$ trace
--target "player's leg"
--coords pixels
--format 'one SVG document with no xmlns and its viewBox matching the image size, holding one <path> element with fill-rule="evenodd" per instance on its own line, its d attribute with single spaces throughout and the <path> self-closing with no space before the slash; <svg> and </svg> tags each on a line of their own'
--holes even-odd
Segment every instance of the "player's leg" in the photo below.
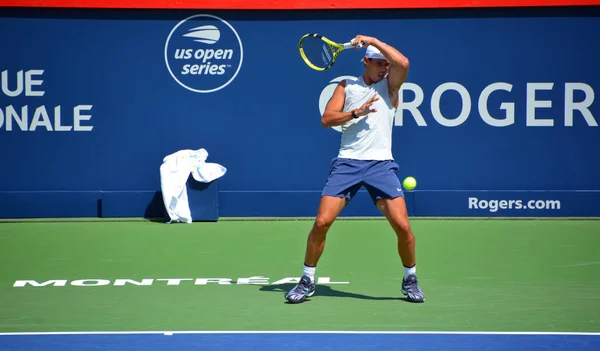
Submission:
<svg viewBox="0 0 600 351">
<path fill-rule="evenodd" d="M 419 286 L 416 271 L 416 263 L 415 238 L 410 225 L 404 196 L 392 198 L 379 198 L 376 202 L 377 207 L 381 210 L 391 225 L 397 237 L 397 247 L 404 269 L 404 273 L 401 292 L 406 295 L 408 300 L 412 302 L 424 302 L 424 295 Z"/>
<path fill-rule="evenodd" d="M 392 198 L 380 198 L 375 201 L 377 206 L 385 216 L 396 234 L 397 240 L 398 252 L 404 267 L 408 269 L 416 266 L 415 238 L 410 225 L 406 207 L 405 200 L 403 196 Z"/>
<path fill-rule="evenodd" d="M 315 280 L 314 278 L 317 264 L 324 250 L 327 234 L 331 226 L 345 206 L 355 195 L 361 185 L 361 179 L 357 178 L 360 173 L 357 168 L 348 160 L 333 159 L 331 166 L 330 173 L 325 186 L 323 190 L 316 218 L 307 239 L 305 255 L 302 276 L 298 284 L 286 294 L 286 298 L 289 302 L 298 303 L 305 301 L 306 298 L 312 296 L 315 291 Z"/>
<path fill-rule="evenodd" d="M 316 267 L 319 260 L 325 247 L 326 235 L 336 218 L 346 205 L 349 200 L 345 197 L 322 196 L 319 207 L 317 216 L 312 228 L 308 236 L 304 265 L 310 267 Z"/>
<path fill-rule="evenodd" d="M 353 160 L 335 158 L 332 162 L 330 168 L 330 172 L 323 190 L 316 218 L 307 240 L 307 245 L 304 265 L 310 267 L 316 267 L 316 266 L 325 246 L 326 236 L 330 228 L 340 213 L 350 200 L 354 197 L 361 186 L 362 181 L 361 174 L 361 166 L 360 162 Z"/>
<path fill-rule="evenodd" d="M 410 224 L 405 201 L 400 182 L 397 176 L 398 165 L 391 161 L 378 162 L 372 167 L 370 173 L 365 180 L 365 186 L 374 202 L 384 215 L 390 224 L 396 235 L 397 239 L 397 250 L 404 268 L 402 288 L 402 293 L 407 295 L 409 301 L 416 302 L 423 302 L 424 298 L 423 294 L 419 287 L 416 274 L 416 241 Z"/>
<path fill-rule="evenodd" d="M 322 196 L 321 199 L 316 219 L 308 236 L 307 241 L 302 276 L 299 281 L 286 295 L 286 299 L 292 303 L 301 303 L 314 294 L 316 286 L 314 277 L 317 264 L 324 250 L 327 232 L 339 214 L 345 206 L 348 200 L 346 197 Z"/>
</svg>

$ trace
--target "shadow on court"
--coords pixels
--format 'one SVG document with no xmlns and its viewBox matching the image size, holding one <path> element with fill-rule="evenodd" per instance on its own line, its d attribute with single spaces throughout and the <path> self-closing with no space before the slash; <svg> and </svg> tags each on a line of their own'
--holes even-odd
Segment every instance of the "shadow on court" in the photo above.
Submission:
<svg viewBox="0 0 600 351">
<path fill-rule="evenodd" d="M 379 297 L 360 294 L 348 292 L 337 290 L 329 286 L 325 285 L 317 285 L 315 294 L 313 297 L 323 296 L 334 297 L 347 298 L 351 298 L 367 300 L 396 300 L 408 302 L 406 297 L 402 296 L 399 290 L 398 291 L 399 297 Z M 280 294 L 284 295 L 296 285 L 292 283 L 285 283 L 287 284 L 273 285 L 267 285 L 261 286 L 260 291 L 280 293 Z M 310 301 L 311 297 L 305 301 Z"/>
</svg>

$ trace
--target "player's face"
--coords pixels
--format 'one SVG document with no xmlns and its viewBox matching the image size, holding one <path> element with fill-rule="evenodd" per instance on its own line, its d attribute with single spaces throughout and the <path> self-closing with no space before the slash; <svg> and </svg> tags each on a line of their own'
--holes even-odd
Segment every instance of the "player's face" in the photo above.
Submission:
<svg viewBox="0 0 600 351">
<path fill-rule="evenodd" d="M 367 59 L 366 64 L 366 70 L 368 75 L 372 81 L 377 82 L 381 81 L 386 75 L 390 65 L 388 61 L 383 59 Z"/>
</svg>

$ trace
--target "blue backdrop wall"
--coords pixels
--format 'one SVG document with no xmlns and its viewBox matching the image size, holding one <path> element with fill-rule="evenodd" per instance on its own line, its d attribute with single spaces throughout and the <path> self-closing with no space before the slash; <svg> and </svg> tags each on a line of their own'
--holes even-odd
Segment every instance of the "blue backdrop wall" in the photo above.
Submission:
<svg viewBox="0 0 600 351">
<path fill-rule="evenodd" d="M 0 217 L 152 216 L 162 212 L 159 168 L 165 156 L 179 150 L 206 148 L 209 162 L 220 163 L 229 171 L 211 187 L 216 198 L 209 200 L 218 216 L 314 216 L 332 158 L 337 154 L 341 134 L 334 128 L 321 128 L 320 114 L 336 83 L 346 76 L 360 76 L 362 50 L 343 52 L 332 69 L 319 73 L 308 68 L 299 57 L 297 43 L 302 34 L 315 31 L 337 41 L 348 41 L 357 34 L 372 35 L 396 47 L 409 58 L 411 65 L 394 128 L 393 153 L 400 167 L 398 177 L 416 176 L 418 188 L 407 194 L 410 215 L 435 216 L 600 216 L 600 127 L 600 107 L 594 96 L 600 87 L 598 36 L 600 29 L 600 8 L 347 11 L 192 11 L 1 9 L 0 14 L 0 79 Z M 342 215 L 381 215 L 363 191 Z"/>
</svg>

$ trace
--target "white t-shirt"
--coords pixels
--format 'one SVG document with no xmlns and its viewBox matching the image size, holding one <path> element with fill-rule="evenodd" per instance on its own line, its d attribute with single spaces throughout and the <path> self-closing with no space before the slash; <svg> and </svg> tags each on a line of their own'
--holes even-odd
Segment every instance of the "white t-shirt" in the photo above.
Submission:
<svg viewBox="0 0 600 351">
<path fill-rule="evenodd" d="M 370 108 L 377 111 L 347 122 L 341 126 L 342 130 L 341 144 L 338 157 L 362 160 L 393 160 L 392 150 L 391 152 L 393 123 L 396 109 L 392 104 L 389 97 L 387 82 L 387 78 L 368 86 L 361 77 L 354 80 L 346 78 L 344 113 L 359 108 L 375 94 L 379 95 L 379 100 L 375 101 Z"/>
</svg>

